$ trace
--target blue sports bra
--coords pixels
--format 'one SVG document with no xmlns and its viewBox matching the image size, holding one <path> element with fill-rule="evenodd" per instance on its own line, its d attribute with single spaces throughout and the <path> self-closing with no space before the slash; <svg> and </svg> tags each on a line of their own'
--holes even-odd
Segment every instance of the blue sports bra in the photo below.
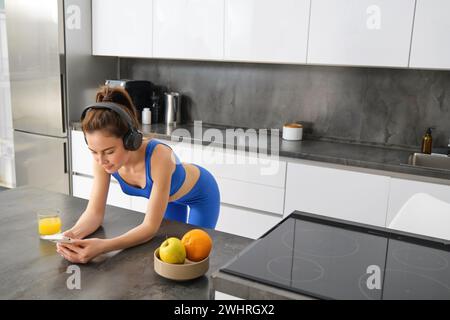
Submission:
<svg viewBox="0 0 450 320">
<path fill-rule="evenodd" d="M 117 179 L 120 185 L 123 192 L 129 195 L 135 196 L 139 196 L 149 198 L 151 191 L 153 183 L 151 176 L 151 156 L 155 147 L 159 144 L 163 144 L 167 146 L 166 144 L 160 141 L 155 139 L 151 139 L 148 143 L 146 147 L 145 158 L 146 182 L 146 186 L 142 189 L 138 187 L 127 184 L 121 177 L 118 172 L 114 172 L 112 175 Z M 186 173 L 184 168 L 177 155 L 173 153 L 175 157 L 176 161 L 176 168 L 171 177 L 170 196 L 176 193 L 182 185 L 185 179 Z"/>
</svg>

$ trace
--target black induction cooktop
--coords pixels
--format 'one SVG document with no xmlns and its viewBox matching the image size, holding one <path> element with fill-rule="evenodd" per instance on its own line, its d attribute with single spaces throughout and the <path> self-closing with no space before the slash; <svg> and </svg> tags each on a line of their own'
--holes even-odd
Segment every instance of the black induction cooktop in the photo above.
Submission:
<svg viewBox="0 0 450 320">
<path fill-rule="evenodd" d="M 295 211 L 247 248 L 224 267 L 221 271 L 299 293 L 311 297 L 323 299 L 369 299 L 373 300 L 392 299 L 450 299 L 450 242 L 442 240 L 379 228 Z"/>
</svg>

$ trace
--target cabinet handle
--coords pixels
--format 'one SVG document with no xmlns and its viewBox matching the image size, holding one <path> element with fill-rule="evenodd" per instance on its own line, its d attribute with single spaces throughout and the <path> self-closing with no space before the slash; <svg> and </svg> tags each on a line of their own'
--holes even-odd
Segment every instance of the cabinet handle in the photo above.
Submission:
<svg viewBox="0 0 450 320">
<path fill-rule="evenodd" d="M 64 160 L 64 173 L 68 173 L 67 164 L 67 155 L 66 146 L 66 142 L 63 143 Z"/>
<path fill-rule="evenodd" d="M 62 125 L 62 129 L 64 133 L 66 132 L 65 119 L 65 97 L 64 80 L 64 76 L 61 72 L 60 77 L 60 81 L 61 99 L 61 111 Z"/>
</svg>

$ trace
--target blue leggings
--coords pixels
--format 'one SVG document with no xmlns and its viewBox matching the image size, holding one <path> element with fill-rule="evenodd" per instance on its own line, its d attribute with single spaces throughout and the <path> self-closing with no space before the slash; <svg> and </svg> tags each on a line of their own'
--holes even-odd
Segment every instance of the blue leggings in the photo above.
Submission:
<svg viewBox="0 0 450 320">
<path fill-rule="evenodd" d="M 212 174 L 201 166 L 195 165 L 200 171 L 200 175 L 198 180 L 192 189 L 185 195 L 179 199 L 168 203 L 164 218 L 191 224 L 202 227 L 214 229 L 218 219 L 220 211 L 220 192 L 216 181 Z M 188 215 L 188 205 L 190 210 Z"/>
</svg>

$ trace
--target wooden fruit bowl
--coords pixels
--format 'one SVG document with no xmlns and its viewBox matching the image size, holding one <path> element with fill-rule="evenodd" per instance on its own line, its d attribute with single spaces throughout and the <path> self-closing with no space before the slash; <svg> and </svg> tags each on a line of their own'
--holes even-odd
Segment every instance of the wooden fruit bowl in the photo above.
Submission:
<svg viewBox="0 0 450 320">
<path fill-rule="evenodd" d="M 203 275 L 208 271 L 209 267 L 209 256 L 202 260 L 198 262 L 194 262 L 186 259 L 184 264 L 173 264 L 164 262 L 160 259 L 159 252 L 159 247 L 154 252 L 154 268 L 157 274 L 168 279 L 179 281 L 184 281 L 194 279 L 199 277 Z"/>
</svg>

